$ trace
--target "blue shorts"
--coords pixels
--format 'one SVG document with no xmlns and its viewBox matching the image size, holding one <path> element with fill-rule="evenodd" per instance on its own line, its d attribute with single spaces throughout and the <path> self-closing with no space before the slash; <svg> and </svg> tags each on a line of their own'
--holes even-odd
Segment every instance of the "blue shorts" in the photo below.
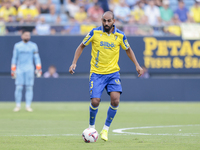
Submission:
<svg viewBox="0 0 200 150">
<path fill-rule="evenodd" d="M 16 73 L 16 77 L 15 84 L 18 85 L 24 85 L 33 86 L 34 84 L 34 70 L 30 70 L 26 71 L 17 70 Z"/>
<path fill-rule="evenodd" d="M 120 76 L 119 72 L 115 72 L 115 73 L 103 75 L 101 74 L 97 74 L 93 73 L 91 74 L 90 79 L 89 86 L 90 98 L 101 98 L 102 93 L 105 87 L 105 90 L 106 88 L 108 94 L 110 94 L 110 92 L 118 92 L 122 93 L 122 89 Z"/>
</svg>

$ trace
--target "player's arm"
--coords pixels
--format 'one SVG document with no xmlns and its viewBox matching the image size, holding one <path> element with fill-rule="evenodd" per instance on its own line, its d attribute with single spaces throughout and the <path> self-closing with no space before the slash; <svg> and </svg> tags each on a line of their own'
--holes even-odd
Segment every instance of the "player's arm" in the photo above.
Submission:
<svg viewBox="0 0 200 150">
<path fill-rule="evenodd" d="M 136 66 L 136 70 L 138 73 L 138 77 L 139 77 L 143 74 L 143 70 L 140 66 L 138 62 L 132 49 L 131 48 L 130 46 L 126 51 L 126 53 L 131 60 L 135 65 Z"/>
<path fill-rule="evenodd" d="M 72 75 L 73 74 L 75 69 L 76 69 L 76 64 L 84 48 L 88 45 L 89 45 L 89 44 L 93 39 L 93 37 L 94 33 L 92 29 L 86 36 L 83 40 L 82 42 L 77 48 L 75 52 L 74 58 L 72 62 L 72 64 L 69 69 L 69 71 Z"/>
<path fill-rule="evenodd" d="M 36 67 L 35 73 L 37 77 L 41 77 L 42 73 L 41 59 L 40 58 L 37 45 L 35 45 L 35 51 L 33 52 L 34 58 L 34 60 Z"/>
<path fill-rule="evenodd" d="M 11 62 L 11 76 L 14 80 L 16 77 L 16 68 L 17 58 L 17 53 L 18 55 L 17 50 L 16 44 L 14 47 L 13 54 Z"/>
<path fill-rule="evenodd" d="M 82 52 L 85 47 L 85 46 L 82 42 L 77 48 L 75 52 L 74 58 L 72 62 L 72 64 L 69 69 L 69 71 L 72 75 L 73 74 L 75 69 L 76 69 L 76 64 Z"/>
</svg>

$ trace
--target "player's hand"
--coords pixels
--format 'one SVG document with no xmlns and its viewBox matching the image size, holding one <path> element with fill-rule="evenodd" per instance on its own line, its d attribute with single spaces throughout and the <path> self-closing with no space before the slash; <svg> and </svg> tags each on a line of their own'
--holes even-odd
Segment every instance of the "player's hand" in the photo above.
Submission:
<svg viewBox="0 0 200 150">
<path fill-rule="evenodd" d="M 42 72 L 41 65 L 36 65 L 36 69 L 35 72 L 37 78 L 38 76 L 38 78 L 42 76 Z"/>
<path fill-rule="evenodd" d="M 16 78 L 16 65 L 12 65 L 11 68 L 11 78 L 14 79 Z"/>
<path fill-rule="evenodd" d="M 41 70 L 36 69 L 35 72 L 37 78 L 41 77 L 42 75 L 42 70 L 40 69 Z"/>
<path fill-rule="evenodd" d="M 11 71 L 11 78 L 14 79 L 16 78 L 16 71 Z"/>
<path fill-rule="evenodd" d="M 72 74 L 76 73 L 74 71 L 76 68 L 76 64 L 72 64 L 69 69 L 69 72 Z"/>
<path fill-rule="evenodd" d="M 138 65 L 137 67 L 136 65 L 136 70 L 138 74 L 138 78 L 139 77 L 143 74 L 143 69 Z"/>
</svg>

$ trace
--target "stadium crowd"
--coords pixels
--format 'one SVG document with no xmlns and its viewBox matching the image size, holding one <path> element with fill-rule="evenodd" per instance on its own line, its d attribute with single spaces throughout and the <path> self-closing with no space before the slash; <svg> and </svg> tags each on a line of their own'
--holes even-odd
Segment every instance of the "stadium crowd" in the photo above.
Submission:
<svg viewBox="0 0 200 150">
<path fill-rule="evenodd" d="M 114 12 L 117 27 L 123 31 L 128 35 L 166 35 L 180 36 L 181 34 L 180 23 L 190 22 L 191 23 L 200 23 L 200 0 L 0 0 L 0 35 L 13 34 L 20 34 L 21 31 L 25 29 L 36 35 L 56 35 L 54 34 L 73 35 L 86 34 L 94 27 L 101 25 L 101 21 L 100 18 L 105 11 L 110 10 Z"/>
</svg>

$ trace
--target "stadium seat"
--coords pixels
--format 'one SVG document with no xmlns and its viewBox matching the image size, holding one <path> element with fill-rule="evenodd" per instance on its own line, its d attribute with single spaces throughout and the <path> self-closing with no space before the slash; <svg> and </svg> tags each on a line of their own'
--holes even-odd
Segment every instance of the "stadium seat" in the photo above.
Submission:
<svg viewBox="0 0 200 150">
<path fill-rule="evenodd" d="M 55 6 L 56 12 L 58 15 L 60 12 L 61 7 L 60 0 L 52 0 L 52 2 Z"/>
<path fill-rule="evenodd" d="M 67 23 L 68 19 L 67 15 L 65 14 L 60 14 L 60 17 L 62 21 L 62 23 Z"/>
<path fill-rule="evenodd" d="M 185 4 L 185 5 L 189 10 L 194 4 L 194 0 L 184 0 Z"/>
<path fill-rule="evenodd" d="M 170 0 L 170 7 L 173 11 L 177 9 L 178 7 L 178 0 Z M 185 5 L 189 10 L 194 4 L 194 0 L 184 0 Z"/>
<path fill-rule="evenodd" d="M 178 6 L 178 2 L 175 0 L 170 0 L 170 7 L 174 12 L 176 10 Z"/>
<path fill-rule="evenodd" d="M 49 14 L 41 14 L 40 17 L 44 17 L 47 24 L 48 23 L 54 23 L 57 17 L 58 16 L 53 17 Z"/>
</svg>

